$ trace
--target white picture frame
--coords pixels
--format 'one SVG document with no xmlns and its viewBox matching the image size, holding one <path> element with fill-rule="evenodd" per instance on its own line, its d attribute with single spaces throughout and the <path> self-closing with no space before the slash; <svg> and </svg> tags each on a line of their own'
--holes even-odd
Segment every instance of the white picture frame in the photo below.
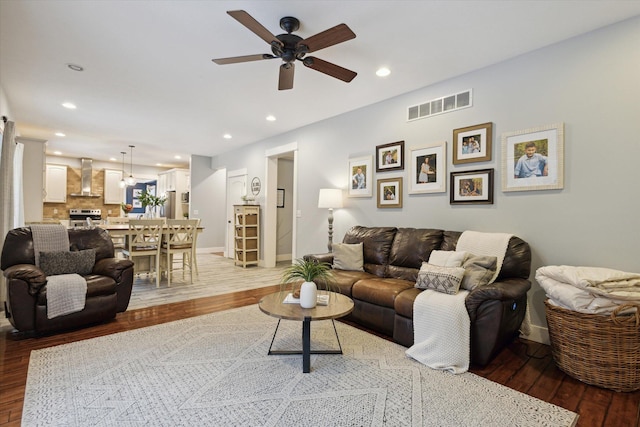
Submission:
<svg viewBox="0 0 640 427">
<path fill-rule="evenodd" d="M 372 197 L 374 184 L 373 181 L 373 160 L 372 156 L 365 156 L 361 157 L 348 159 L 348 197 Z"/>
<path fill-rule="evenodd" d="M 413 147 L 409 149 L 409 177 L 408 194 L 440 193 L 446 192 L 446 183 L 447 179 L 446 168 L 447 163 L 446 158 L 446 140 L 429 146 Z M 425 161 L 428 161 L 428 168 L 425 172 Z M 427 179 L 424 181 L 425 175 Z"/>
</svg>

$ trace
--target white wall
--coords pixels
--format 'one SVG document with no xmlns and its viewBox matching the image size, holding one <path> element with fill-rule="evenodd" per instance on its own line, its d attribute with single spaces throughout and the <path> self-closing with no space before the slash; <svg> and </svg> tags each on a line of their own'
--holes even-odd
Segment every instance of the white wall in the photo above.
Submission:
<svg viewBox="0 0 640 427">
<path fill-rule="evenodd" d="M 204 228 L 203 232 L 199 234 L 197 244 L 198 250 L 220 250 L 225 247 L 226 219 L 226 189 L 225 185 L 226 175 L 225 169 L 213 169 L 211 163 L 212 157 L 191 155 L 190 188 L 190 218 L 201 218 L 201 224 Z"/>
<path fill-rule="evenodd" d="M 299 180 L 298 209 L 303 213 L 297 224 L 297 256 L 326 251 L 326 211 L 317 208 L 318 189 L 325 187 L 346 187 L 348 182 L 347 162 L 350 157 L 373 155 L 376 145 L 405 140 L 406 148 L 448 141 L 448 171 L 495 168 L 494 205 L 450 206 L 448 193 L 408 196 L 405 188 L 404 207 L 400 210 L 377 209 L 375 197 L 345 199 L 345 208 L 335 211 L 334 240 L 340 241 L 346 230 L 353 225 L 424 227 L 462 231 L 466 229 L 513 233 L 530 243 L 533 255 L 532 274 L 533 287 L 529 294 L 533 326 L 545 328 L 543 292 L 533 279 L 533 272 L 541 266 L 561 264 L 603 266 L 629 271 L 640 271 L 640 230 L 637 219 L 640 213 L 640 198 L 635 190 L 640 146 L 637 130 L 640 92 L 640 18 L 635 18 L 576 38 L 352 112 L 310 125 L 214 158 L 212 163 L 234 168 L 248 167 L 249 176 L 263 177 L 265 149 L 294 141 L 298 143 Z M 501 188 L 501 133 L 556 123 L 565 123 L 565 187 L 561 190 L 502 193 Z M 486 122 L 494 122 L 493 156 L 492 161 L 453 167 L 452 162 L 452 130 Z M 470 88 L 474 89 L 474 107 L 408 123 L 405 107 Z M 392 173 L 379 173 L 373 179 L 396 176 Z M 224 228 L 224 222 L 216 222 L 214 226 Z"/>
</svg>

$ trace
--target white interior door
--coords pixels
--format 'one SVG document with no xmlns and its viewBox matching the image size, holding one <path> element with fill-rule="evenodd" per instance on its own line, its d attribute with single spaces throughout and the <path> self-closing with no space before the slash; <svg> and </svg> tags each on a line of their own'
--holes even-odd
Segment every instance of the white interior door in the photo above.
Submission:
<svg viewBox="0 0 640 427">
<path fill-rule="evenodd" d="M 227 175 L 227 242 L 225 254 L 226 258 L 234 258 L 235 237 L 234 216 L 234 205 L 243 204 L 241 197 L 246 194 L 247 178 L 246 170 L 245 169 L 237 171 L 229 171 Z"/>
</svg>

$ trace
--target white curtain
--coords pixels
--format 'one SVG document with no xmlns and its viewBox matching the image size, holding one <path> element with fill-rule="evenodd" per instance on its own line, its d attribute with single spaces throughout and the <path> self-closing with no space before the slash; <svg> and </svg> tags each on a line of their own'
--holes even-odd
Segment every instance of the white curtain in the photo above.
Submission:
<svg viewBox="0 0 640 427">
<path fill-rule="evenodd" d="M 8 121 L 5 125 L 2 137 L 2 147 L 0 151 L 0 234 L 4 245 L 4 238 L 10 229 L 23 225 L 24 221 L 23 213 L 22 178 L 23 144 L 15 144 L 15 131 L 14 122 Z M 4 311 L 4 301 L 6 301 L 6 291 L 4 283 L 4 276 L 0 276 L 0 299 L 1 305 L 0 309 Z"/>
</svg>

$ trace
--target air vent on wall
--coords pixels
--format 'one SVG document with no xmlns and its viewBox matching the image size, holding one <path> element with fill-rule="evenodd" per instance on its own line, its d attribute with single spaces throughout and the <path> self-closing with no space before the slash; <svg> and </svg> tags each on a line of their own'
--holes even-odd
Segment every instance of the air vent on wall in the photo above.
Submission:
<svg viewBox="0 0 640 427">
<path fill-rule="evenodd" d="M 454 111 L 472 106 L 472 89 L 470 89 L 462 92 L 427 101 L 418 105 L 408 107 L 407 112 L 408 110 L 407 120 L 411 121 L 423 118 Z"/>
</svg>

